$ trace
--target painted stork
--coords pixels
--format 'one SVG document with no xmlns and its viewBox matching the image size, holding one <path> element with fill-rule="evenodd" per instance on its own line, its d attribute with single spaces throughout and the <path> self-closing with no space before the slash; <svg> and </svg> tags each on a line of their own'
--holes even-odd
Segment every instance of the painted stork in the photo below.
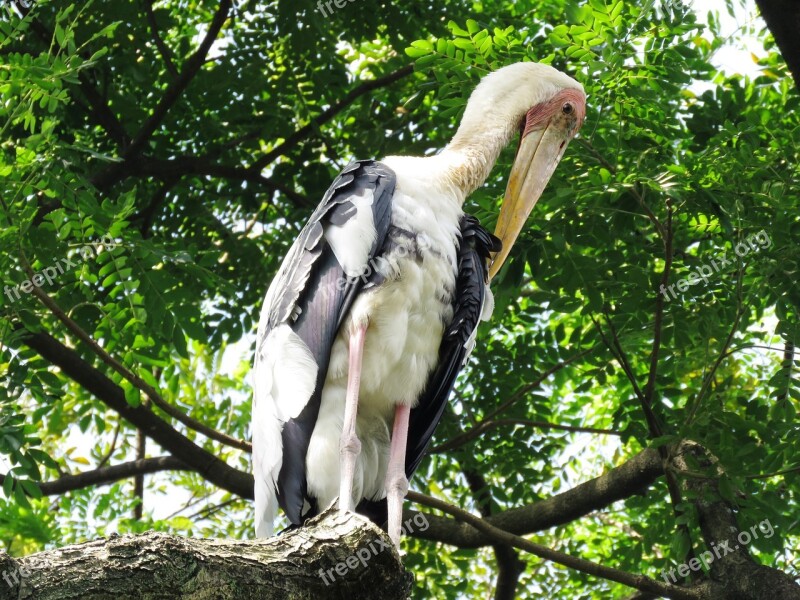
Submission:
<svg viewBox="0 0 800 600">
<path fill-rule="evenodd" d="M 487 282 L 501 267 L 530 212 L 584 118 L 585 96 L 581 84 L 548 65 L 527 62 L 509 65 L 484 77 L 471 95 L 455 137 L 441 153 L 427 157 L 390 156 L 380 161 L 356 161 L 347 166 L 333 183 L 292 246 L 267 293 L 260 318 L 254 367 L 254 401 L 252 422 L 256 536 L 270 536 L 279 504 L 295 526 L 337 501 L 340 511 L 356 510 L 387 526 L 391 539 L 399 545 L 403 497 L 440 419 L 455 379 L 472 348 L 479 320 L 489 319 L 493 305 Z M 500 153 L 518 131 L 520 139 L 494 237 L 461 209 L 466 198 L 484 182 Z"/>
</svg>

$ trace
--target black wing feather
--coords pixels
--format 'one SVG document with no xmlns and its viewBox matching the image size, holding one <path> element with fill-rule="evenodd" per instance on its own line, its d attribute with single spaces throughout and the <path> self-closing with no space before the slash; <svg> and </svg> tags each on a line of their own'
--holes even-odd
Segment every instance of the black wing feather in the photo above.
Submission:
<svg viewBox="0 0 800 600">
<path fill-rule="evenodd" d="M 429 378 L 418 405 L 411 411 L 406 459 L 406 472 L 409 479 L 419 465 L 442 415 L 458 374 L 464 365 L 468 352 L 466 345 L 480 321 L 488 275 L 487 261 L 491 254 L 500 250 L 500 240 L 485 229 L 474 216 L 465 215 L 462 220 L 453 320 L 445 331 L 439 352 L 439 361 L 436 368 Z"/>
<path fill-rule="evenodd" d="M 333 342 L 354 300 L 364 284 L 362 278 L 348 278 L 323 235 L 325 227 L 333 224 L 341 225 L 355 214 L 355 207 L 350 198 L 370 189 L 373 193 L 373 221 L 377 234 L 369 256 L 370 260 L 383 245 L 390 226 L 392 202 L 396 181 L 394 172 L 378 161 L 356 161 L 347 166 L 333 183 L 310 218 L 282 267 L 281 280 L 271 307 L 268 324 L 259 343 L 265 339 L 270 330 L 286 322 L 311 350 L 318 368 L 315 390 L 300 414 L 284 424 L 282 432 L 283 459 L 277 482 L 278 501 L 292 524 L 300 524 L 307 515 L 303 514 L 304 503 L 308 501 L 305 465 L 306 455 L 320 406 L 322 388 L 327 374 Z"/>
</svg>

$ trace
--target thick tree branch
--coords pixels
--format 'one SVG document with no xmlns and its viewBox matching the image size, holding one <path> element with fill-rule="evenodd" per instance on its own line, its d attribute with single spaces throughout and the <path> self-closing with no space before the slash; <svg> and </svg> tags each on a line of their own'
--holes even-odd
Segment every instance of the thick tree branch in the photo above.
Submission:
<svg viewBox="0 0 800 600">
<path fill-rule="evenodd" d="M 720 494 L 719 483 L 724 473 L 718 460 L 699 444 L 691 441 L 683 441 L 674 453 L 670 467 L 679 475 L 684 474 L 682 480 L 688 496 L 692 498 L 698 513 L 700 527 L 708 550 L 700 555 L 710 568 L 712 580 L 723 586 L 726 594 L 719 598 L 734 598 L 744 600 L 800 600 L 800 585 L 788 574 L 777 569 L 756 563 L 750 555 L 747 545 L 760 536 L 771 537 L 774 533 L 773 525 L 766 520 L 741 530 L 734 509 Z M 697 474 L 699 468 L 703 475 Z"/>
<path fill-rule="evenodd" d="M 149 410 L 141 406 L 132 406 L 127 403 L 123 389 L 102 373 L 84 361 L 76 351 L 65 346 L 48 334 L 40 332 L 24 334 L 21 341 L 35 351 L 46 360 L 60 368 L 62 372 L 95 396 L 129 423 L 142 430 L 165 450 L 212 483 L 223 489 L 247 499 L 253 499 L 253 475 L 239 471 L 197 445 Z"/>
<path fill-rule="evenodd" d="M 371 600 L 378 596 L 383 600 L 405 600 L 409 595 L 412 581 L 387 535 L 365 519 L 353 514 L 340 515 L 334 510 L 310 521 L 306 526 L 266 540 L 240 541 L 182 538 L 158 532 L 114 537 L 42 552 L 17 560 L 0 553 L 0 574 L 5 572 L 12 585 L 0 580 L 0 600 L 102 600 L 117 598 L 150 600 L 169 598 L 188 600 L 300 600 L 323 599 Z"/>
<path fill-rule="evenodd" d="M 526 535 L 570 522 L 597 510 L 604 508 L 617 501 L 635 495 L 645 493 L 650 485 L 664 473 L 662 460 L 656 449 L 646 449 L 623 464 L 594 479 L 583 483 L 567 491 L 530 505 L 505 511 L 487 518 L 487 522 L 495 527 L 516 535 Z M 414 532 L 415 537 L 441 542 L 463 548 L 475 548 L 492 544 L 492 538 L 465 523 L 455 523 L 450 519 L 426 514 L 430 526 L 424 531 Z M 408 511 L 404 518 L 414 517 L 413 511 Z"/>
</svg>

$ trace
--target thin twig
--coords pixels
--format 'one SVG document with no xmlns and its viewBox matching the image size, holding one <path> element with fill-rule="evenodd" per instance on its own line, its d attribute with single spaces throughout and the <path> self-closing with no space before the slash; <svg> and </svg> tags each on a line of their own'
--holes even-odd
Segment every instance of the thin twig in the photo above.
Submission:
<svg viewBox="0 0 800 600">
<path fill-rule="evenodd" d="M 785 387 L 776 398 L 776 403 L 782 403 L 786 401 L 792 384 L 792 374 L 795 352 L 795 346 L 791 341 L 787 339 L 784 345 L 784 350 L 783 359 L 781 363 L 781 368 L 786 374 L 786 383 Z"/>
<path fill-rule="evenodd" d="M 101 459 L 96 466 L 97 469 L 104 467 L 110 459 L 116 450 L 116 446 L 118 438 L 121 428 L 121 421 L 118 421 L 116 426 L 109 450 Z"/>
<path fill-rule="evenodd" d="M 510 419 L 483 420 L 473 427 L 443 444 L 438 445 L 430 449 L 428 453 L 438 453 L 451 451 L 468 443 L 488 431 L 506 425 L 518 425 L 546 429 L 574 432 L 581 432 L 608 435 L 620 436 L 622 432 L 607 429 L 564 425 L 541 421 L 508 418 Z"/>
<path fill-rule="evenodd" d="M 647 218 L 652 222 L 664 242 L 666 239 L 666 234 L 663 226 L 651 209 L 645 202 L 643 196 L 636 187 L 635 184 L 625 187 L 637 201 Z M 604 158 L 588 139 L 579 136 L 575 141 L 586 148 L 603 167 L 613 174 L 617 174 L 617 168 Z"/>
<path fill-rule="evenodd" d="M 662 334 L 665 303 L 664 296 L 659 290 L 664 289 L 669 281 L 673 255 L 672 250 L 673 236 L 672 217 L 673 213 L 671 206 L 668 202 L 667 207 L 668 212 L 665 245 L 665 263 L 660 282 L 660 286 L 656 293 L 656 302 L 653 331 L 653 341 L 650 359 L 650 366 L 648 378 L 644 392 L 644 401 L 648 408 L 651 409 L 654 396 Z"/>
<path fill-rule="evenodd" d="M 143 0 L 143 2 L 146 18 L 155 44 L 165 64 L 165 67 L 173 78 L 178 77 L 179 73 L 177 68 L 174 63 L 173 58 L 173 53 L 166 44 L 160 34 L 153 9 L 154 0 Z"/>
<path fill-rule="evenodd" d="M 598 331 L 604 343 L 619 363 L 631 384 L 635 394 L 641 403 L 643 397 L 643 393 L 640 388 L 632 369 L 622 349 L 616 330 L 613 326 L 607 312 L 604 311 L 604 316 L 611 329 L 613 343 L 607 339 L 600 324 L 596 320 L 593 315 L 589 315 L 591 319 Z"/>
<path fill-rule="evenodd" d="M 255 172 L 260 172 L 279 157 L 285 155 L 301 142 L 305 138 L 345 109 L 357 99 L 371 91 L 387 86 L 413 73 L 413 64 L 408 64 L 395 71 L 377 79 L 366 81 L 346 94 L 340 101 L 323 111 L 304 126 L 297 130 L 280 144 L 254 162 L 248 169 Z"/>
<path fill-rule="evenodd" d="M 725 357 L 728 355 L 728 350 L 733 340 L 739 325 L 740 320 L 744 312 L 741 300 L 741 272 L 737 283 L 738 293 L 738 302 L 737 309 L 734 321 L 718 356 L 708 373 L 707 373 L 697 394 L 686 421 L 687 424 L 692 423 L 698 411 L 703 399 L 707 393 L 713 380 L 713 378 Z"/>
<path fill-rule="evenodd" d="M 512 394 L 512 396 L 498 407 L 483 417 L 482 422 L 488 421 L 492 419 L 509 408 L 523 396 L 543 383 L 549 377 L 560 370 L 568 366 L 577 360 L 585 356 L 593 351 L 596 347 L 592 347 L 581 351 L 566 359 L 552 366 L 537 377 L 534 381 L 522 386 Z M 476 426 L 480 426 L 479 422 Z"/>
</svg>

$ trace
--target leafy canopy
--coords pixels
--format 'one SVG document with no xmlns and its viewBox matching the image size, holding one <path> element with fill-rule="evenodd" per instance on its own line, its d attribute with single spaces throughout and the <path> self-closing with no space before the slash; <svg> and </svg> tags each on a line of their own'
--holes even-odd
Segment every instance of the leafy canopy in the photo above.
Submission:
<svg viewBox="0 0 800 600">
<path fill-rule="evenodd" d="M 725 44 L 714 13 L 704 23 L 682 2 L 511 1 L 396 3 L 358 0 L 324 15 L 312 1 L 70 2 L 42 0 L 25 12 L 23 3 L 4 4 L 0 28 L 0 266 L 4 286 L 0 301 L 0 454 L 5 457 L 0 533 L 8 551 L 19 554 L 117 532 L 157 529 L 191 535 L 250 537 L 251 504 L 190 468 L 146 476 L 142 517 L 131 516 L 142 500 L 130 478 L 50 496 L 46 482 L 142 457 L 170 454 L 151 441 L 143 444 L 135 429 L 89 380 L 76 378 L 63 362 L 66 353 L 124 394 L 124 404 L 166 421 L 173 432 L 238 470 L 249 471 L 248 452 L 195 431 L 179 413 L 235 439 L 248 439 L 250 348 L 263 294 L 293 238 L 335 175 L 350 159 L 433 152 L 447 144 L 474 83 L 491 70 L 522 59 L 548 62 L 581 80 L 589 94 L 586 123 L 569 148 L 495 287 L 498 302 L 436 437 L 436 446 L 411 486 L 485 515 L 537 502 L 624 461 L 646 446 L 692 438 L 716 456 L 725 472 L 720 487 L 745 529 L 768 518 L 778 534 L 753 541 L 751 552 L 786 570 L 797 543 L 799 390 L 793 346 L 800 338 L 798 273 L 800 228 L 797 194 L 800 130 L 798 95 L 766 33 L 757 77 L 727 76 L 713 66 L 714 53 Z M 690 496 L 674 507 L 662 478 L 647 493 L 534 537 L 546 545 L 653 578 L 703 544 Z M 417 597 L 485 597 L 496 583 L 492 549 L 466 550 L 409 537 L 407 565 L 416 575 Z M 625 595 L 624 588 L 524 556 L 519 597 L 605 598 Z M 466 209 L 493 225 L 513 155 L 509 147 L 486 184 L 469 199 Z M 724 257 L 728 259 L 704 279 L 692 275 Z M 173 414 L 154 404 L 146 390 L 155 390 Z M 45 352 L 45 337 L 62 344 L 56 353 Z M 651 398 L 649 416 L 641 406 L 644 393 Z M 478 436 L 462 435 L 489 421 Z"/>
</svg>

